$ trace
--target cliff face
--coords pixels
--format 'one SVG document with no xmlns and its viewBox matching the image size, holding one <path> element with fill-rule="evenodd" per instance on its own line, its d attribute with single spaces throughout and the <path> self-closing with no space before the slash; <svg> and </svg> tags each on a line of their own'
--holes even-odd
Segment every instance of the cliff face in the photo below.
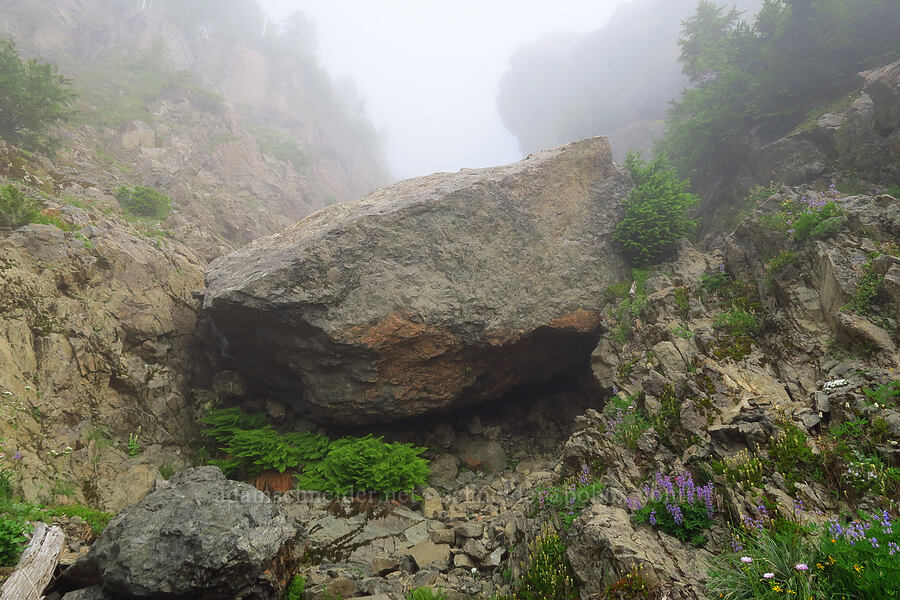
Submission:
<svg viewBox="0 0 900 600">
<path fill-rule="evenodd" d="M 355 199 L 387 180 L 377 136 L 351 98 L 343 98 L 316 62 L 312 31 L 298 17 L 288 29 L 277 33 L 272 25 L 263 37 L 264 17 L 252 0 L 224 4 L 153 2 L 149 11 L 137 3 L 104 0 L 16 1 L 0 17 L 0 35 L 12 37 L 26 56 L 38 56 L 57 65 L 81 94 L 75 121 L 60 132 L 63 139 L 56 166 L 72 168 L 74 186 L 114 189 L 119 184 L 152 185 L 173 198 L 177 211 L 162 227 L 209 259 L 259 236 L 274 233 L 294 221 L 330 203 Z"/>
<path fill-rule="evenodd" d="M 23 57 L 39 57 L 57 66 L 81 95 L 71 120 L 54 131 L 60 145 L 54 156 L 31 155 L 0 141 L 0 186 L 11 184 L 36 201 L 61 227 L 34 224 L 0 231 L 0 408 L 1 468 L 12 469 L 14 485 L 28 500 L 81 502 L 116 511 L 146 493 L 163 464 L 178 469 L 191 464 L 196 406 L 212 396 L 189 388 L 190 373 L 202 355 L 193 351 L 196 299 L 206 262 L 258 237 L 272 234 L 325 205 L 357 198 L 387 179 L 375 131 L 317 65 L 311 32 L 298 17 L 290 30 L 263 35 L 263 16 L 254 2 L 121 2 L 109 0 L 11 0 L 0 10 L 0 37 L 12 37 Z M 153 186 L 173 199 L 173 212 L 161 221 L 127 215 L 113 197 L 118 186 Z"/>
</svg>

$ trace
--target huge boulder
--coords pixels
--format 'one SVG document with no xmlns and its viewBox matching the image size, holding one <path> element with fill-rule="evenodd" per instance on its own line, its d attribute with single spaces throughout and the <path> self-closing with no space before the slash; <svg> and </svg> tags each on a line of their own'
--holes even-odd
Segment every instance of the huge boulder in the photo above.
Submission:
<svg viewBox="0 0 900 600">
<path fill-rule="evenodd" d="M 64 590 L 97 587 L 110 596 L 130 599 L 175 600 L 218 600 L 224 598 L 239 600 L 267 600 L 280 596 L 289 577 L 299 561 L 302 535 L 280 507 L 263 494 L 247 484 L 227 480 L 217 467 L 200 467 L 182 472 L 158 487 L 137 504 L 126 509 L 113 520 L 87 554 L 63 573 L 59 585 Z"/>
<path fill-rule="evenodd" d="M 626 275 L 626 263 L 612 250 L 611 237 L 622 197 L 629 191 L 630 177 L 612 163 L 608 140 L 598 137 L 545 151 L 511 165 L 415 178 L 378 191 L 357 202 L 327 207 L 285 230 L 214 261 L 208 269 L 204 308 L 222 337 L 229 366 L 243 372 L 254 387 L 292 400 L 324 421 L 358 424 L 395 419 L 495 398 L 519 383 L 549 379 L 588 358 L 603 327 L 600 309 L 605 288 Z"/>
</svg>

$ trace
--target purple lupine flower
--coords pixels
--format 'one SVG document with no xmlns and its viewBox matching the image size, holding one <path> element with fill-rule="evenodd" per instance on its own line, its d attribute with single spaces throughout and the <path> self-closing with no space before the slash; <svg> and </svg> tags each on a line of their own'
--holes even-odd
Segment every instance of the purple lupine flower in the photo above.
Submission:
<svg viewBox="0 0 900 600">
<path fill-rule="evenodd" d="M 844 534 L 845 530 L 840 524 L 836 518 L 828 521 L 829 525 L 829 532 L 832 538 L 838 538 Z"/>
<path fill-rule="evenodd" d="M 675 523 L 679 525 L 683 524 L 683 515 L 681 509 L 679 505 L 672 503 L 668 503 L 670 504 L 666 504 L 666 508 L 669 513 L 672 517 Z"/>
<path fill-rule="evenodd" d="M 545 509 L 545 504 L 546 500 L 550 493 L 549 490 L 543 490 L 538 493 L 539 507 L 540 511 Z"/>
<path fill-rule="evenodd" d="M 801 514 L 804 510 L 804 504 L 802 500 L 798 499 L 794 500 L 794 512 L 796 516 L 800 516 Z"/>
<path fill-rule="evenodd" d="M 18 461 L 22 459 L 22 454 L 20 451 L 16 451 L 13 456 L 14 460 Z"/>
<path fill-rule="evenodd" d="M 874 537 L 869 538 L 869 541 L 873 548 L 877 548 L 881 547 L 879 546 L 877 538 L 873 536 Z"/>
<path fill-rule="evenodd" d="M 892 528 L 892 522 L 887 510 L 883 510 L 882 516 L 876 518 L 881 526 L 884 533 L 891 534 L 893 533 Z"/>
<path fill-rule="evenodd" d="M 738 539 L 738 538 L 733 535 L 732 534 L 731 542 L 732 550 L 736 553 L 740 552 L 744 549 L 743 548 Z"/>
<path fill-rule="evenodd" d="M 897 553 L 900 552 L 900 547 L 897 543 L 893 542 L 889 542 L 888 544 L 889 554 L 890 555 L 892 556 Z"/>
<path fill-rule="evenodd" d="M 581 472 L 579 475 L 579 484 L 583 487 L 589 485 L 591 479 L 591 475 L 589 467 L 585 464 L 582 468 Z"/>
<path fill-rule="evenodd" d="M 655 510 L 652 510 L 650 514 L 649 519 L 650 524 L 655 526 L 657 523 L 656 514 Z"/>
</svg>

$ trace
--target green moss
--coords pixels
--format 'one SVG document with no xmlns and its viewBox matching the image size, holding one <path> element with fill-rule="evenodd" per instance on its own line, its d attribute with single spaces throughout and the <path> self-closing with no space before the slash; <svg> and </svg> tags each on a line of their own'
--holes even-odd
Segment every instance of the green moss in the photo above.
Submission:
<svg viewBox="0 0 900 600">
<path fill-rule="evenodd" d="M 684 286 L 675 288 L 674 293 L 674 300 L 677 311 L 682 317 L 687 318 L 690 306 L 688 289 Z"/>
<path fill-rule="evenodd" d="M 667 384 L 659 400 L 661 404 L 661 408 L 659 413 L 653 417 L 653 427 L 662 438 L 671 441 L 673 432 L 681 424 L 681 399 L 676 395 L 673 384 Z"/>
<path fill-rule="evenodd" d="M 723 330 L 732 337 L 737 338 L 747 337 L 756 333 L 760 327 L 757 318 L 752 313 L 739 309 L 731 309 L 720 314 L 716 317 L 713 323 L 713 329 Z"/>
<path fill-rule="evenodd" d="M 252 131 L 258 142 L 262 152 L 269 154 L 280 160 L 292 164 L 297 170 L 302 172 L 308 170 L 309 160 L 306 153 L 294 137 L 287 132 L 267 127 L 254 127 Z"/>
<path fill-rule="evenodd" d="M 159 120 L 150 112 L 150 104 L 165 99 L 187 99 L 196 109 L 215 114 L 221 114 L 224 109 L 224 101 L 221 96 L 198 85 L 189 71 L 178 71 L 166 56 L 166 50 L 161 41 L 157 41 L 151 48 L 135 54 L 127 55 L 112 53 L 93 62 L 79 73 L 75 83 L 82 95 L 78 118 L 82 123 L 103 125 L 116 128 L 132 120 L 152 122 Z"/>
</svg>

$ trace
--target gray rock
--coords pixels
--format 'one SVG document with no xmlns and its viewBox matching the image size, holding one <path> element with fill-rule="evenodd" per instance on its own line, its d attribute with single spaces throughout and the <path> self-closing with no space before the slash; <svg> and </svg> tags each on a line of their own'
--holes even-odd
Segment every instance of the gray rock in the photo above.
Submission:
<svg viewBox="0 0 900 600">
<path fill-rule="evenodd" d="M 457 536 L 464 538 L 479 538 L 483 535 L 484 528 L 482 523 L 472 522 L 468 522 L 457 525 L 454 529 Z"/>
<path fill-rule="evenodd" d="M 456 534 L 453 529 L 440 529 L 432 532 L 431 531 L 430 538 L 435 544 L 450 544 L 454 543 Z"/>
<path fill-rule="evenodd" d="M 499 566 L 502 562 L 503 558 L 507 551 L 502 547 L 498 547 L 492 551 L 485 561 L 486 566 Z"/>
<path fill-rule="evenodd" d="M 101 585 L 106 592 L 134 599 L 163 600 L 169 598 L 262 600 L 280 596 L 299 559 L 301 534 L 278 506 L 251 486 L 226 479 L 217 467 L 201 467 L 184 471 L 164 482 L 137 504 L 123 510 L 109 525 L 87 554 L 61 575 L 64 587 L 77 588 Z"/>
<path fill-rule="evenodd" d="M 480 439 L 467 439 L 459 438 L 454 448 L 455 452 L 459 457 L 464 465 L 474 471 L 487 471 L 495 473 L 501 471 L 507 467 L 507 456 L 501 444 L 497 441 Z"/>
<path fill-rule="evenodd" d="M 396 571 L 400 569 L 400 561 L 393 558 L 380 558 L 373 561 L 372 565 L 373 573 L 378 576 L 382 577 L 387 574 Z"/>
<path fill-rule="evenodd" d="M 576 522 L 569 535 L 568 556 L 579 581 L 583 583 L 581 590 L 583 595 L 602 594 L 605 590 L 606 575 L 610 572 L 627 572 L 632 565 L 644 565 L 644 578 L 651 584 L 661 584 L 664 589 L 680 588 L 700 589 L 705 581 L 709 562 L 714 556 L 702 549 L 691 548 L 664 534 L 658 534 L 647 526 L 634 526 L 628 514 L 624 509 L 606 506 L 595 502 Z M 695 599 L 700 597 L 684 589 L 682 597 Z"/>
<path fill-rule="evenodd" d="M 430 470 L 429 483 L 434 486 L 450 490 L 456 488 L 456 478 L 458 474 L 457 457 L 451 454 L 440 454 L 429 464 Z"/>
<path fill-rule="evenodd" d="M 481 564 L 489 556 L 490 552 L 481 541 L 469 538 L 463 546 L 463 551 Z"/>
<path fill-rule="evenodd" d="M 863 340 L 871 344 L 877 349 L 891 354 L 895 353 L 897 349 L 889 333 L 866 318 L 858 315 L 841 312 L 837 316 L 838 331 L 842 335 L 854 341 Z"/>
<path fill-rule="evenodd" d="M 465 553 L 458 553 L 453 558 L 453 566 L 459 568 L 470 569 L 476 565 L 471 558 Z"/>
<path fill-rule="evenodd" d="M 687 365 L 684 358 L 673 343 L 668 341 L 658 342 L 653 348 L 653 351 L 660 364 L 666 376 L 672 379 L 682 374 L 686 371 Z"/>
<path fill-rule="evenodd" d="M 377 191 L 360 201 L 328 207 L 272 237 L 261 239 L 210 264 L 203 307 L 223 339 L 228 364 L 243 373 L 252 387 L 302 405 L 320 419 L 348 423 L 386 421 L 495 398 L 520 383 L 546 380 L 588 359 L 602 330 L 604 289 L 627 274 L 625 261 L 612 248 L 611 233 L 631 182 L 624 171 L 613 165 L 607 139 L 593 138 L 539 153 L 512 165 L 417 178 Z"/>
<path fill-rule="evenodd" d="M 413 559 L 419 569 L 424 569 L 431 568 L 439 570 L 445 570 L 448 568 L 450 559 L 450 546 L 446 544 L 436 544 L 430 540 L 427 540 L 418 544 L 409 550 L 409 554 Z"/>
<path fill-rule="evenodd" d="M 433 488 L 426 488 L 422 491 L 423 501 L 423 516 L 428 519 L 435 519 L 443 512 L 444 508 L 442 500 L 437 491 Z"/>
<path fill-rule="evenodd" d="M 98 585 L 66 593 L 61 600 L 115 600 L 114 597 L 103 591 L 102 586 Z"/>
</svg>

